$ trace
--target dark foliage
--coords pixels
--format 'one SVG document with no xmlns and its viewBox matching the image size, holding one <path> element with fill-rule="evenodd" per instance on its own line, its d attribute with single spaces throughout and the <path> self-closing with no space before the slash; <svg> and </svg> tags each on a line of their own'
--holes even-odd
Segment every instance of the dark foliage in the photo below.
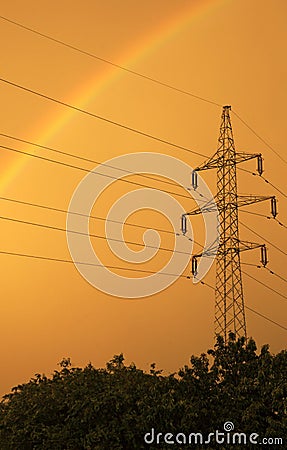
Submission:
<svg viewBox="0 0 287 450">
<path fill-rule="evenodd" d="M 230 333 L 228 345 L 219 337 L 214 349 L 198 357 L 192 356 L 190 366 L 185 366 L 176 374 L 165 376 L 152 363 L 149 375 L 133 365 L 125 366 L 123 354 L 115 356 L 104 369 L 96 369 L 91 364 L 83 369 L 72 367 L 69 359 L 64 359 L 60 364 L 60 370 L 54 372 L 51 378 L 38 374 L 27 383 L 13 388 L 10 394 L 5 395 L 0 405 L 0 450 L 28 450 L 32 449 L 55 450 L 80 450 L 84 449 L 97 450 L 124 450 L 180 448 L 217 448 L 216 444 L 197 446 L 164 444 L 163 440 L 158 444 L 144 444 L 144 435 L 154 427 L 156 433 L 183 433 L 187 436 L 192 432 L 201 433 L 205 436 L 216 430 L 223 431 L 224 422 L 232 421 L 236 432 L 255 433 L 262 437 L 287 437 L 287 352 L 283 351 L 276 355 L 270 353 L 267 345 L 257 354 L 254 340 L 237 339 Z M 227 447 L 218 445 L 221 450 Z M 247 445 L 243 448 L 256 448 Z"/>
</svg>

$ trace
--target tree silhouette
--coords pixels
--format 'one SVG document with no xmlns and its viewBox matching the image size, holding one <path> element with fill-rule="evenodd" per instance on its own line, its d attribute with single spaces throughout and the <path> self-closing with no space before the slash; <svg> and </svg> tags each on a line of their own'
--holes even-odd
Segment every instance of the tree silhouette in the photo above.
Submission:
<svg viewBox="0 0 287 450">
<path fill-rule="evenodd" d="M 0 404 L 0 450 L 61 449 L 83 450 L 88 449 L 110 450 L 114 449 L 135 450 L 147 448 L 154 449 L 165 449 L 171 447 L 163 442 L 146 445 L 143 436 L 153 429 L 158 432 L 175 434 L 182 433 L 188 435 L 192 432 L 201 433 L 205 436 L 217 430 L 222 430 L 225 422 L 232 421 L 237 432 L 256 433 L 263 437 L 285 437 L 287 429 L 287 354 L 285 350 L 275 355 L 271 354 L 266 344 L 258 354 L 254 340 L 236 339 L 231 332 L 227 344 L 218 336 L 215 348 L 199 356 L 192 356 L 190 362 L 176 373 L 166 376 L 152 364 L 148 374 L 133 365 L 125 366 L 123 354 L 116 355 L 106 364 L 106 368 L 97 369 L 90 364 L 83 368 L 72 367 L 69 358 L 63 360 L 50 378 L 37 373 L 28 383 L 16 386 L 5 396 Z M 213 444 L 204 448 L 215 449 L 217 445 Z M 172 447 L 182 448 L 181 444 Z"/>
</svg>

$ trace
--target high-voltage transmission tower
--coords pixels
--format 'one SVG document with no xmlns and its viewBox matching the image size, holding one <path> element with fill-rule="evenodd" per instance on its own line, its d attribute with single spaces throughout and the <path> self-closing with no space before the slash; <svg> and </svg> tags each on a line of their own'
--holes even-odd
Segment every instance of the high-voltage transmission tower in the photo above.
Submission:
<svg viewBox="0 0 287 450">
<path fill-rule="evenodd" d="M 197 276 L 197 258 L 216 256 L 215 320 L 215 335 L 222 335 L 226 343 L 231 330 L 236 337 L 247 336 L 243 289 L 240 259 L 240 252 L 261 248 L 261 262 L 264 267 L 267 263 L 267 250 L 265 244 L 260 244 L 239 240 L 238 208 L 271 199 L 271 211 L 274 218 L 277 214 L 277 205 L 275 196 L 239 195 L 237 191 L 237 164 L 256 158 L 257 162 L 257 170 L 260 176 L 263 172 L 263 163 L 262 154 L 236 153 L 234 142 L 230 117 L 231 106 L 224 106 L 217 151 L 208 161 L 195 169 L 192 174 L 192 187 L 197 190 L 198 184 L 197 172 L 212 169 L 217 169 L 217 193 L 215 197 L 215 202 L 206 202 L 206 204 L 183 215 L 181 221 L 183 234 L 187 232 L 186 216 L 199 214 L 210 211 L 214 211 L 216 204 L 219 216 L 218 225 L 219 242 L 216 250 L 211 247 L 192 257 L 192 275 Z"/>
</svg>

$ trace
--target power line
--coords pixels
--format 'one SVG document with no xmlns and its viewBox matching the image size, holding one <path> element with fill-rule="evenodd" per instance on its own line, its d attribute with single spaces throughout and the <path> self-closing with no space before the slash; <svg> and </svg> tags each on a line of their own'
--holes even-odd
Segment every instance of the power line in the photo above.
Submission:
<svg viewBox="0 0 287 450">
<path fill-rule="evenodd" d="M 254 267 L 259 268 L 262 267 L 256 264 L 244 262 L 241 261 L 241 265 L 244 265 Z"/>
<path fill-rule="evenodd" d="M 162 86 L 180 93 L 217 106 L 222 108 L 222 105 L 216 102 L 197 95 L 169 84 L 143 74 L 118 64 L 112 62 L 106 59 L 65 42 L 26 26 L 20 23 L 6 17 L 0 16 L 1 19 L 6 21 L 28 31 L 73 50 L 85 55 L 93 58 L 129 73 L 147 80 Z M 234 115 L 271 150 L 283 161 L 287 163 L 285 159 L 269 144 L 245 121 L 233 110 Z M 118 126 L 122 126 L 125 128 L 138 133 L 138 131 L 117 123 Z M 97 118 L 113 123 L 113 122 L 107 119 L 97 116 Z M 151 138 L 155 138 L 150 135 L 141 132 L 139 132 Z M 160 141 L 171 145 L 175 145 L 162 140 Z M 52 101 L 56 101 L 50 97 L 44 96 Z M 241 170 L 248 172 L 250 171 L 241 168 Z M 187 150 L 189 149 L 183 148 L 181 149 L 189 151 Z M 37 95 L 41 95 L 38 92 Z M 69 106 L 66 103 L 65 106 Z M 70 104 L 69 107 L 73 107 Z"/>
<path fill-rule="evenodd" d="M 287 229 L 287 226 L 277 219 L 275 217 L 275 221 L 282 227 L 286 229 Z"/>
<path fill-rule="evenodd" d="M 266 183 L 273 187 L 276 190 L 282 195 L 286 198 L 287 198 L 287 196 L 282 190 L 277 187 L 271 182 L 262 175 L 259 177 L 262 178 L 265 182 Z"/>
<path fill-rule="evenodd" d="M 238 170 L 248 173 L 254 176 L 258 177 L 263 180 L 266 184 L 268 184 L 274 189 L 278 192 L 285 198 L 287 198 L 287 194 L 281 189 L 276 186 L 275 184 L 270 181 L 265 177 L 262 174 L 260 175 L 257 173 L 247 169 L 240 167 L 238 167 Z"/>
<path fill-rule="evenodd" d="M 240 117 L 238 113 L 237 113 L 233 110 L 234 115 L 253 133 L 258 139 L 262 142 L 275 154 L 285 163 L 287 164 L 287 162 L 272 146 L 264 139 L 249 125 Z"/>
<path fill-rule="evenodd" d="M 283 281 L 287 283 L 287 279 L 276 273 L 272 270 L 267 267 L 264 267 L 264 269 L 268 271 L 271 274 L 277 277 Z"/>
<path fill-rule="evenodd" d="M 35 226 L 43 228 L 55 230 L 65 232 L 101 239 L 108 241 L 112 241 L 136 245 L 142 247 L 146 247 L 158 250 L 162 250 L 167 251 L 174 253 L 178 253 L 188 255 L 190 255 L 190 253 L 167 248 L 163 247 L 158 247 L 141 243 L 114 238 L 110 238 L 105 236 L 98 235 L 90 233 L 86 233 L 74 230 L 67 230 L 64 228 L 37 223 L 36 222 L 26 221 L 5 216 L 0 216 L 0 219 L 18 223 Z"/>
<path fill-rule="evenodd" d="M 156 137 L 150 134 L 123 124 L 104 117 L 91 112 L 73 105 L 67 103 L 41 93 L 34 90 L 0 77 L 0 81 L 9 85 L 13 86 L 26 92 L 32 93 L 37 96 L 61 105 L 75 111 L 80 112 L 91 117 L 98 119 L 121 128 L 151 139 L 162 143 L 188 152 L 205 158 L 206 155 L 192 150 L 186 147 L 175 144 L 167 140 Z"/>
<path fill-rule="evenodd" d="M 123 171 L 123 172 L 131 175 L 135 175 L 162 183 L 168 184 L 177 187 L 179 186 L 174 182 L 163 180 L 153 177 L 149 175 L 138 173 L 135 174 L 134 172 L 124 169 L 120 167 L 101 162 L 91 159 L 77 155 L 64 151 L 30 141 L 10 135 L 4 133 L 0 133 L 0 136 L 21 142 L 27 144 L 56 153 L 92 163 L 118 170 Z M 255 174 L 247 169 L 240 168 L 239 169 L 251 174 Z M 200 196 L 206 199 L 200 192 L 199 194 Z M 147 188 L 151 186 L 146 185 Z M 189 187 L 188 190 L 192 190 Z M 172 193 L 176 195 L 176 193 Z"/>
<path fill-rule="evenodd" d="M 65 209 L 58 208 L 45 205 L 13 199 L 1 196 L 0 200 L 3 200 L 16 203 L 25 205 L 44 209 L 67 214 L 71 214 L 80 216 L 84 217 L 88 217 L 91 219 L 95 219 L 103 221 L 125 225 L 133 227 L 141 228 L 146 230 L 148 227 L 143 225 L 127 222 L 122 222 L 117 220 L 109 219 L 99 216 L 90 215 L 77 212 L 69 211 Z M 175 233 L 172 231 L 167 230 L 160 228 L 153 228 L 153 230 L 161 232 L 163 232 L 174 235 Z"/>
<path fill-rule="evenodd" d="M 192 238 L 189 237 L 187 233 L 183 234 L 181 236 L 194 243 L 201 247 L 203 250 L 204 248 L 204 246 Z"/>
<path fill-rule="evenodd" d="M 275 293 L 283 298 L 287 300 L 287 296 L 286 296 L 278 291 L 272 288 L 266 284 L 249 274 L 249 273 L 242 271 L 244 274 L 258 283 L 262 285 L 271 291 Z"/>
<path fill-rule="evenodd" d="M 87 111 L 81 109 L 44 95 L 37 92 L 16 84 L 6 80 L 0 79 L 2 81 L 13 85 L 17 87 L 33 93 L 42 97 L 58 103 L 76 110 L 83 113 L 91 115 L 99 119 L 107 122 L 121 127 L 128 130 L 159 141 L 164 143 L 193 153 L 202 156 L 200 153 L 194 152 L 188 149 L 158 138 L 127 126 L 96 115 Z M 220 106 L 220 104 L 213 102 L 190 93 L 176 88 L 149 77 L 143 75 L 115 64 L 72 46 L 61 41 L 48 36 L 17 23 L 2 16 L 0 16 L 1 18 L 30 31 L 40 35 L 41 36 L 49 39 L 75 50 L 96 58 L 135 75 L 137 75 L 177 91 L 185 94 L 190 95 L 201 100 Z M 257 137 L 263 141 L 273 152 L 285 162 L 287 163 L 279 154 L 250 127 L 235 113 L 238 117 L 249 129 L 255 133 Z M 39 224 L 33 224 L 35 225 L 44 226 Z M 268 184 L 270 182 L 265 179 Z M 276 245 L 275 248 L 280 249 Z M 265 317 L 261 315 L 262 317 L 267 318 Z"/>
<path fill-rule="evenodd" d="M 0 196 L 0 200 L 2 200 L 24 205 L 29 206 L 35 207 L 47 210 L 68 214 L 77 215 L 83 217 L 87 217 L 90 219 L 94 219 L 118 224 L 127 226 L 134 227 L 146 230 L 150 227 L 142 225 L 128 222 L 124 222 L 117 220 L 105 218 L 100 216 L 90 215 L 82 213 L 70 211 L 68 210 L 35 203 L 23 201 L 6 197 Z M 170 234 L 174 236 L 181 236 L 180 232 L 179 234 L 172 231 L 161 228 L 152 227 L 152 230 L 166 233 Z M 205 247 L 194 239 L 189 238 L 186 234 L 181 237 L 185 237 L 191 241 L 198 245 L 202 248 Z"/>
<path fill-rule="evenodd" d="M 267 216 L 264 214 L 259 213 L 255 212 L 242 209 L 240 209 L 240 212 L 242 212 L 257 216 L 262 217 L 269 219 L 273 219 L 272 218 L 271 216 Z"/>
<path fill-rule="evenodd" d="M 92 53 L 79 48 L 61 40 L 54 38 L 51 36 L 40 32 L 3 16 L 0 16 L 1 19 L 13 24 L 21 28 L 61 45 L 80 53 L 110 65 L 116 68 L 136 76 L 141 78 L 152 82 L 172 90 L 180 93 L 214 105 L 221 107 L 219 103 L 213 101 L 202 97 L 185 90 L 181 89 L 169 84 L 148 76 L 136 71 L 129 69 L 128 68 L 110 61 Z"/>
<path fill-rule="evenodd" d="M 189 279 L 191 277 L 186 275 L 178 274 L 173 274 L 162 272 L 158 272 L 140 269 L 128 268 L 124 268 L 119 266 L 105 265 L 83 262 L 81 262 L 64 259 L 48 257 L 38 255 L 34 255 L 22 253 L 4 251 L 0 250 L 0 254 L 3 254 L 13 256 L 24 257 L 34 259 L 66 263 L 92 266 L 113 269 L 118 270 L 138 272 L 153 274 L 157 274 L 171 276 L 175 276 L 181 278 Z M 246 306 L 246 308 L 259 316 L 272 323 L 285 330 L 287 330 L 287 328 L 277 322 L 276 322 L 251 308 Z M 216 289 L 210 285 L 206 282 L 200 281 L 201 285 L 205 285 L 214 290 Z"/>
<path fill-rule="evenodd" d="M 104 118 L 95 114 L 58 100 L 24 87 L 22 86 L 0 78 L 0 81 L 2 81 L 34 94 L 65 106 L 79 111 L 118 126 L 158 141 L 166 144 L 202 157 L 207 158 L 207 156 L 201 153 L 179 145 L 170 142 L 146 133 L 113 121 L 109 119 Z M 101 165 L 121 170 L 125 172 L 130 173 L 129 171 L 103 163 L 83 157 L 42 145 L 6 134 L 4 133 L 0 133 L 4 137 L 5 137 L 29 144 L 34 146 L 52 151 L 61 154 L 79 159 L 88 162 L 92 162 Z M 247 169 L 239 167 L 239 171 L 240 170 L 253 175 L 257 175 L 257 174 Z M 262 177 L 265 181 L 274 187 L 278 191 L 283 195 L 287 197 L 284 193 L 277 188 L 270 182 L 263 177 Z M 141 174 L 141 176 L 145 178 L 156 179 L 152 177 L 147 175 Z M 159 180 L 168 184 L 176 185 L 175 183 Z"/>
<path fill-rule="evenodd" d="M 287 327 L 284 326 L 275 321 L 264 315 L 255 310 L 250 307 L 245 305 L 246 309 L 250 310 L 251 311 L 255 314 L 274 324 L 281 328 L 282 328 L 282 329 L 287 331 Z"/>
<path fill-rule="evenodd" d="M 119 220 L 110 219 L 99 216 L 90 215 L 77 212 L 70 211 L 68 210 L 35 203 L 23 201 L 6 197 L 0 196 L 0 200 L 2 200 L 24 205 L 30 206 L 62 213 L 76 215 L 83 217 L 87 217 L 90 219 L 94 219 L 128 226 L 142 229 L 147 230 L 148 226 L 133 223 L 118 221 Z M 172 231 L 161 228 L 152 227 L 152 230 L 166 233 L 170 234 L 174 236 L 181 236 L 180 233 L 175 233 Z M 202 248 L 204 248 L 204 246 L 195 240 L 190 238 L 186 235 L 181 237 L 185 237 L 191 241 L 198 245 Z M 33 226 L 38 224 L 32 223 Z M 153 248 L 159 248 L 158 246 Z M 15 221 L 17 219 L 12 219 Z M 122 241 L 127 243 L 127 241 Z M 144 246 L 146 245 L 141 244 Z M 23 222 L 26 223 L 28 222 Z M 43 225 L 38 225 L 41 226 Z M 65 231 L 67 230 L 62 230 Z M 84 234 L 86 233 L 81 233 Z"/>
<path fill-rule="evenodd" d="M 247 169 L 240 167 L 238 167 L 238 170 L 248 173 L 252 175 L 254 175 L 256 174 L 251 171 Z"/>
<path fill-rule="evenodd" d="M 110 175 L 100 173 L 91 171 L 80 166 L 76 166 L 71 164 L 45 157 L 20 150 L 11 147 L 0 145 L 0 149 L 1 148 L 21 154 L 45 161 L 67 167 L 79 170 L 96 175 L 97 176 L 101 176 L 116 180 L 117 181 L 124 182 L 129 184 L 136 185 L 142 187 L 146 187 L 155 190 L 170 194 L 181 197 L 186 198 L 190 200 L 192 198 L 186 195 L 153 187 L 148 185 L 124 179 L 115 177 Z"/>
<path fill-rule="evenodd" d="M 241 208 L 241 212 L 242 212 L 250 214 L 257 216 L 267 218 L 265 219 L 273 220 L 279 225 L 282 227 L 287 229 L 287 226 L 276 218 L 276 217 L 274 218 L 273 216 L 269 216 L 262 214 L 251 211 L 243 210 Z"/>
<path fill-rule="evenodd" d="M 259 269 L 264 269 L 270 273 L 271 274 L 277 277 L 283 281 L 287 283 L 287 279 L 265 266 L 253 264 L 251 263 L 247 263 L 241 262 L 241 265 L 247 265 L 253 267 L 255 267 Z"/>
<path fill-rule="evenodd" d="M 249 310 L 255 314 L 275 325 L 287 331 L 287 327 L 284 326 L 277 322 L 262 314 L 248 306 L 245 305 L 245 308 Z M 215 287 L 211 286 L 211 285 L 201 280 L 200 282 L 201 284 L 206 286 L 210 288 L 215 291 L 216 290 Z"/>
<path fill-rule="evenodd" d="M 127 174 L 135 175 L 134 172 L 115 166 L 84 157 L 77 155 L 64 151 L 36 143 L 20 138 L 3 133 L 0 133 L 0 136 L 18 141 L 24 143 L 43 149 L 59 154 L 71 157 L 80 160 L 91 163 L 110 168 L 114 169 L 119 170 Z M 166 180 L 161 180 L 157 178 L 145 174 L 137 173 L 136 175 L 145 178 L 153 180 L 174 186 L 179 186 L 174 182 Z"/>
<path fill-rule="evenodd" d="M 274 244 L 270 241 L 268 240 L 260 234 L 256 232 L 248 226 L 241 222 L 240 222 L 242 226 L 243 226 L 254 234 L 262 239 L 268 243 L 273 247 L 286 256 L 287 256 L 287 253 L 285 252 L 279 247 Z"/>
<path fill-rule="evenodd" d="M 258 173 L 250 171 L 240 168 L 238 169 L 242 170 L 246 170 L 244 171 L 248 172 L 254 176 L 258 177 L 263 180 L 263 181 L 271 186 L 278 192 L 283 196 L 286 198 L 287 198 L 287 194 L 282 191 L 281 189 L 276 186 L 265 177 L 261 174 L 260 176 Z"/>
<path fill-rule="evenodd" d="M 5 251 L 0 250 L 0 254 L 10 255 L 13 256 L 24 257 L 34 259 L 51 261 L 67 263 L 82 265 L 86 265 L 91 266 L 104 268 L 117 269 L 125 271 L 141 272 L 145 273 L 156 274 L 185 278 L 189 278 L 191 277 L 180 274 L 174 274 L 163 272 L 158 272 L 149 270 L 130 268 L 126 268 L 118 266 L 98 264 L 71 260 L 58 258 L 48 257 L 38 255 L 34 255 L 22 253 Z"/>
</svg>

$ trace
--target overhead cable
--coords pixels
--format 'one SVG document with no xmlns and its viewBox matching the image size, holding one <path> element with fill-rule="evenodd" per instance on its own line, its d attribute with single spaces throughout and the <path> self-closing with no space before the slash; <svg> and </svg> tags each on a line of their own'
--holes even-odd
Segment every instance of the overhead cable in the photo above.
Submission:
<svg viewBox="0 0 287 450">
<path fill-rule="evenodd" d="M 93 53 L 86 51 L 68 43 L 63 41 L 64 40 L 57 39 L 51 36 L 38 31 L 32 28 L 26 26 L 20 23 L 3 16 L 0 16 L 1 19 L 13 24 L 21 28 L 61 45 L 80 53 L 105 63 L 128 73 L 144 79 L 162 86 L 185 95 L 190 96 L 199 100 L 221 107 L 222 105 L 216 102 L 206 98 L 197 95 L 188 91 L 181 89 L 169 84 L 154 78 L 128 68 L 122 65 L 113 62 L 107 59 L 101 57 Z"/>
</svg>

